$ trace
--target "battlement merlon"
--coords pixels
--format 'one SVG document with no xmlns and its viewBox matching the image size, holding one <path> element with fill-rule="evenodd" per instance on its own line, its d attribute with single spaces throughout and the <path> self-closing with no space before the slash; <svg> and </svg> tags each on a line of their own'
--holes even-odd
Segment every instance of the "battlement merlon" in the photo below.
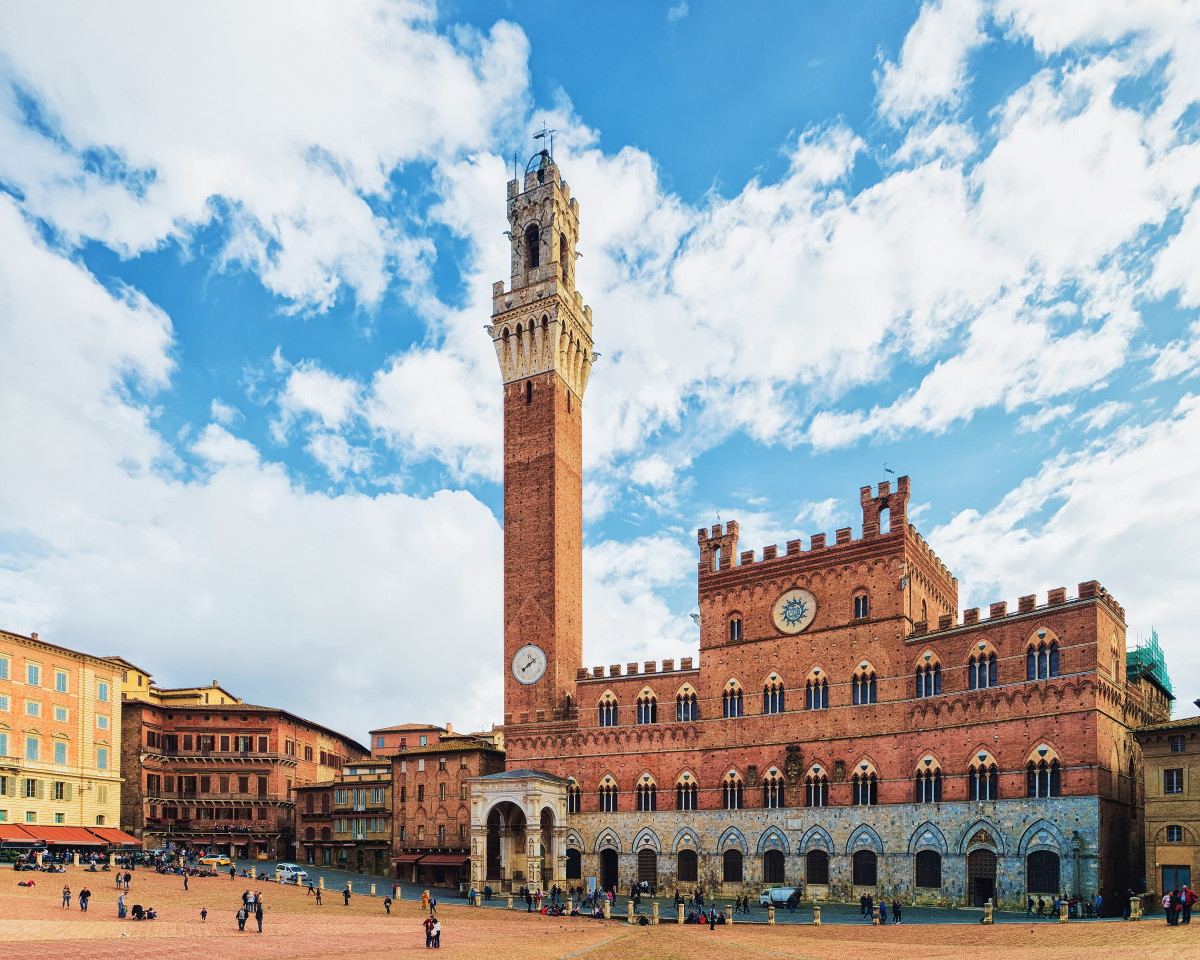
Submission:
<svg viewBox="0 0 1200 960">
<path fill-rule="evenodd" d="M 871 485 L 860 488 L 860 499 L 863 517 L 862 526 L 864 539 L 880 534 L 882 513 L 886 510 L 889 516 L 889 532 L 894 533 L 902 531 L 907 527 L 907 505 L 910 494 L 910 478 L 906 475 L 897 479 L 897 490 L 893 492 L 889 481 L 883 481 L 879 484 L 877 496 L 873 494 Z"/>
</svg>

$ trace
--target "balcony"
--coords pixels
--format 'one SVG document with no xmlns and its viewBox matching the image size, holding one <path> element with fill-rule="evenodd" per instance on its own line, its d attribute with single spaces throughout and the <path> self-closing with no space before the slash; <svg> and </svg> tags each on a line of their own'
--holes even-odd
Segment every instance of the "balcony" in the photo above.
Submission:
<svg viewBox="0 0 1200 960">
<path fill-rule="evenodd" d="M 296 756 L 271 752 L 243 751 L 227 751 L 152 747 L 142 746 L 142 752 L 147 755 L 168 758 L 201 761 L 234 760 L 266 762 L 279 762 L 296 764 L 298 760 Z"/>
</svg>

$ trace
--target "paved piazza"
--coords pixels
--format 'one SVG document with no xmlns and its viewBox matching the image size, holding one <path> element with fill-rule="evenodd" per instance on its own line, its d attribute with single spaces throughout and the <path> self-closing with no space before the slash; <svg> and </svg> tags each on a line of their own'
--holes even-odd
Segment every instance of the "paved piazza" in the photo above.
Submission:
<svg viewBox="0 0 1200 960">
<path fill-rule="evenodd" d="M 199 949 L 209 956 L 272 958 L 322 957 L 387 958 L 424 953 L 420 904 L 403 901 L 385 917 L 381 897 L 355 896 L 347 909 L 336 891 L 327 891 L 322 908 L 300 888 L 260 884 L 267 908 L 263 934 L 236 931 L 235 914 L 248 881 L 223 878 L 194 879 L 185 893 L 181 879 L 137 871 L 126 901 L 156 908 L 160 921 L 116 920 L 116 893 L 111 876 L 72 869 L 65 875 L 37 875 L 37 888 L 19 888 L 17 881 L 31 875 L 0 871 L 0 938 L 6 959 L 20 957 L 103 958 L 184 957 Z M 534 960 L 581 956 L 589 958 L 716 958 L 764 956 L 860 960 L 869 948 L 875 960 L 908 957 L 961 957 L 965 947 L 975 955 L 1079 958 L 1083 960 L 1144 955 L 1200 958 L 1200 928 L 1167 928 L 1160 918 L 1131 924 L 1118 921 L 997 925 L 988 929 L 973 923 L 873 928 L 865 925 L 786 926 L 738 925 L 709 929 L 692 926 L 630 927 L 619 921 L 564 920 L 493 909 L 472 909 L 457 901 L 442 903 L 443 949 L 449 956 L 493 960 L 512 955 Z M 64 878 L 75 894 L 86 882 L 93 894 L 88 914 L 60 908 Z M 209 910 L 208 923 L 199 921 L 202 906 Z"/>
</svg>

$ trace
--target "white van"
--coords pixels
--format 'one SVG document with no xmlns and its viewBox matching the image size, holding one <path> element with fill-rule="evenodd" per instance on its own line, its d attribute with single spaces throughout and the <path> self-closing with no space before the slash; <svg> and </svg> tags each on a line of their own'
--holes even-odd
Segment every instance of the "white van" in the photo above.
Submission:
<svg viewBox="0 0 1200 960">
<path fill-rule="evenodd" d="M 777 907 L 784 906 L 791 897 L 798 892 L 797 888 L 788 886 L 779 886 L 762 890 L 759 897 L 759 906 L 765 906 L 774 905 Z"/>
<path fill-rule="evenodd" d="M 302 885 L 306 884 L 308 880 L 308 873 L 295 863 L 277 863 L 275 869 L 275 878 L 277 882 L 284 883 L 293 883 L 297 885 Z"/>
</svg>

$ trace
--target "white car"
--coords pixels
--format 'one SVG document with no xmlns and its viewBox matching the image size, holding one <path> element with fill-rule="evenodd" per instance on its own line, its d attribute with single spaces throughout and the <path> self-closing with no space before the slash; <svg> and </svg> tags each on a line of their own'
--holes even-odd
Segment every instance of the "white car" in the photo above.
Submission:
<svg viewBox="0 0 1200 960">
<path fill-rule="evenodd" d="M 294 863 L 277 863 L 275 869 L 275 877 L 277 882 L 284 883 L 293 883 L 299 885 L 305 884 L 308 880 L 308 873 L 298 865 Z"/>
<path fill-rule="evenodd" d="M 796 893 L 796 887 L 780 886 L 762 890 L 759 897 L 759 906 L 768 906 L 774 904 L 776 907 L 785 905 L 792 895 Z"/>
</svg>

